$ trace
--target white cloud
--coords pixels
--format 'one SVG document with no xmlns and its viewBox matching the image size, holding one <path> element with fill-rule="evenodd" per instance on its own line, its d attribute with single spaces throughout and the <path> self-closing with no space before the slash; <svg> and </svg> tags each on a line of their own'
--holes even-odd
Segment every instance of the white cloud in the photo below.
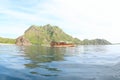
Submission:
<svg viewBox="0 0 120 80">
<path fill-rule="evenodd" d="M 45 7 L 49 9 L 47 11 L 55 15 L 56 16 L 61 17 L 59 18 L 63 19 L 63 22 L 60 22 L 59 25 L 61 25 L 63 29 L 69 33 L 80 38 L 104 38 L 109 40 L 113 42 L 120 42 L 120 39 L 118 37 L 119 35 L 117 34 L 120 34 L 119 29 L 120 23 L 119 25 L 120 19 L 120 15 L 119 6 L 120 8 L 119 2 L 120 4 L 119 0 L 52 0 L 57 4 L 53 5 L 50 5 Z"/>
<path fill-rule="evenodd" d="M 120 13 L 119 9 L 120 7 L 119 3 L 120 4 L 119 0 L 54 0 L 48 1 L 50 2 L 45 1 L 42 3 L 38 1 L 38 2 L 33 4 L 32 7 L 26 7 L 14 5 L 13 7 L 15 7 L 19 9 L 17 10 L 9 9 L 10 5 L 8 0 L 5 1 L 7 2 L 6 6 L 2 5 L 4 7 L 0 8 L 1 12 L 0 13 L 5 14 L 9 16 L 11 16 L 17 21 L 14 23 L 13 32 L 17 32 L 17 29 L 19 29 L 14 27 L 19 27 L 20 33 L 23 33 L 23 28 L 24 30 L 28 27 L 29 27 L 28 25 L 34 24 L 41 25 L 49 23 L 51 24 L 60 26 L 66 33 L 67 31 L 67 33 L 80 38 L 80 39 L 89 38 L 89 39 L 96 38 L 104 38 L 109 40 L 113 42 L 120 42 L 120 40 L 118 37 L 120 33 L 119 29 L 120 23 L 119 25 L 120 19 Z M 23 27 L 19 26 L 21 22 L 23 25 L 27 27 Z M 12 32 L 7 31 L 10 33 Z M 30 3 L 32 3 L 31 0 Z M 20 12 L 19 10 L 20 8 Z M 12 24 L 11 26 L 13 26 Z"/>
</svg>

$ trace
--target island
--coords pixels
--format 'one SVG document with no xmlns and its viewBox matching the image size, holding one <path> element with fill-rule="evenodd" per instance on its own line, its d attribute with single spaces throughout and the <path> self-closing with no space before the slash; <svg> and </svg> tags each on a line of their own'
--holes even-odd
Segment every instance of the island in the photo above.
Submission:
<svg viewBox="0 0 120 80">
<path fill-rule="evenodd" d="M 72 47 L 76 45 L 108 45 L 112 44 L 108 41 L 104 39 L 97 39 L 89 40 L 87 39 L 81 40 L 77 38 L 75 38 L 72 36 L 64 32 L 61 28 L 57 26 L 53 26 L 49 24 L 42 26 L 38 26 L 34 25 L 30 26 L 24 33 L 24 34 L 15 39 L 5 38 L 0 37 L 0 43 L 8 43 L 15 44 L 21 46 L 37 45 L 46 46 L 50 46 L 54 47 L 52 46 L 56 47 L 54 46 L 59 47 L 57 46 L 61 47 L 59 46 L 63 47 L 68 46 Z"/>
</svg>

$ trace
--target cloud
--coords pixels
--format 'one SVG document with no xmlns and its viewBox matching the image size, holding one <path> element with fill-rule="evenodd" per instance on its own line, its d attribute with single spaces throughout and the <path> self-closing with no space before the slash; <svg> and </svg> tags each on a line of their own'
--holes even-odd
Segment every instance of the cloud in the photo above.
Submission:
<svg viewBox="0 0 120 80">
<path fill-rule="evenodd" d="M 75 36 L 81 38 L 79 39 L 90 38 L 104 38 L 109 40 L 113 42 L 120 42 L 120 39 L 118 38 L 118 34 L 120 34 L 119 29 L 120 23 L 119 25 L 120 19 L 119 2 L 118 0 L 112 1 L 114 0 L 53 0 L 56 5 L 53 5 L 49 6 L 49 7 L 48 13 L 49 11 L 54 12 L 51 14 L 53 14 L 60 17 L 63 21 L 64 22 L 60 22 L 59 25 L 62 23 L 63 29 L 69 33 Z"/>
<path fill-rule="evenodd" d="M 19 32 L 15 34 L 20 34 L 31 25 L 34 24 L 40 25 L 49 24 L 61 26 L 59 27 L 69 34 L 74 36 L 75 37 L 79 37 L 80 39 L 89 38 L 104 38 L 109 40 L 113 42 L 120 42 L 120 39 L 118 39 L 119 33 L 120 35 L 119 29 L 120 23 L 119 25 L 120 19 L 120 15 L 119 6 L 120 8 L 119 1 L 117 0 L 74 0 L 44 0 L 46 1 L 38 0 L 29 0 L 29 2 L 27 1 L 21 0 L 12 2 L 14 1 L 12 0 L 5 0 L 2 2 L 0 2 L 0 15 L 1 19 L 0 20 L 1 26 L 4 26 L 5 28 L 0 27 L 1 28 L 0 32 L 5 33 L 12 33 L 19 31 Z M 8 28 L 7 26 L 12 27 L 10 28 L 14 31 L 11 32 L 9 31 L 1 31 L 6 28 Z"/>
</svg>

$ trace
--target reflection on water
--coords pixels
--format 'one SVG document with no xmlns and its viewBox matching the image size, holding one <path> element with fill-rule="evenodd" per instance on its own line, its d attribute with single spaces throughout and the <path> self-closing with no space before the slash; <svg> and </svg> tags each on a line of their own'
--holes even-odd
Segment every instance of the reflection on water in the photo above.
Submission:
<svg viewBox="0 0 120 80">
<path fill-rule="evenodd" d="M 120 76 L 118 75 L 120 72 L 119 68 L 120 66 L 119 64 L 120 60 L 120 46 L 115 45 L 103 46 L 102 45 L 96 46 L 91 45 L 89 46 L 79 46 L 75 47 L 59 48 L 55 48 L 39 46 L 29 46 L 23 47 L 25 46 L 6 45 L 0 45 L 0 76 L 1 76 L 0 80 L 44 80 L 88 80 L 120 80 Z"/>
<path fill-rule="evenodd" d="M 30 63 L 24 64 L 27 68 L 34 68 L 32 69 L 38 68 L 42 68 L 49 71 L 52 71 L 51 75 L 52 74 L 54 73 L 52 72 L 58 72 L 61 70 L 57 70 L 59 69 L 52 67 L 47 66 L 49 65 L 42 64 L 45 63 L 49 63 L 53 61 L 63 61 L 64 59 L 64 55 L 65 51 L 61 49 L 65 49 L 63 48 L 53 48 L 49 47 L 35 46 L 30 46 L 28 47 L 24 47 L 23 51 L 24 50 L 25 57 L 26 57 L 30 60 L 32 61 L 28 62 Z M 43 74 L 39 73 L 42 75 L 46 76 L 50 76 L 50 74 L 45 74 L 41 73 Z M 36 72 L 30 72 L 33 74 L 39 74 Z"/>
<path fill-rule="evenodd" d="M 53 48 L 49 47 L 35 46 L 29 46 L 25 47 L 21 47 L 21 50 L 23 50 L 25 55 L 23 56 L 26 58 L 29 60 L 30 60 L 30 62 L 23 65 L 29 69 L 30 68 L 36 70 L 34 71 L 29 72 L 32 74 L 39 74 L 43 76 L 57 76 L 57 75 L 56 73 L 60 71 L 59 69 L 54 67 L 51 67 L 48 65 L 42 63 L 51 63 L 53 61 L 63 61 L 64 59 L 65 48 Z M 36 71 L 40 69 L 42 72 Z M 48 73 L 45 72 L 49 71 L 48 72 Z"/>
<path fill-rule="evenodd" d="M 59 61 L 63 60 L 64 54 L 63 55 L 64 52 L 65 51 L 59 48 L 52 48 L 48 47 L 34 46 L 28 46 L 30 47 L 26 47 L 25 46 L 24 51 L 26 55 L 26 57 L 28 57 L 32 60 L 34 60 L 32 61 L 38 63 L 36 62 L 40 63 L 39 62 L 41 63 L 44 62 L 42 63 L 47 62 L 55 61 Z"/>
<path fill-rule="evenodd" d="M 95 52 L 102 53 L 102 52 L 105 53 L 107 52 L 107 46 L 103 45 L 89 45 L 91 46 L 84 45 L 86 46 L 82 46 L 85 52 L 93 52 L 97 53 Z"/>
</svg>

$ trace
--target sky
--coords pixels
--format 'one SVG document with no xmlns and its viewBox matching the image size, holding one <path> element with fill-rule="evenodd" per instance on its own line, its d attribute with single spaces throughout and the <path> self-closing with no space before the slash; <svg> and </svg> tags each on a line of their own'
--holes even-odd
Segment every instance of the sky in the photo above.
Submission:
<svg viewBox="0 0 120 80">
<path fill-rule="evenodd" d="M 105 39 L 113 43 L 120 43 L 120 36 L 119 38 L 120 32 L 120 1 L 118 0 L 0 0 L 0 35 L 1 37 L 16 38 L 19 36 L 24 34 L 24 31 L 32 25 L 37 25 L 41 26 L 48 24 L 59 26 L 65 32 L 68 34 L 78 38 L 82 40 L 87 38 L 88 39 L 94 39 L 96 38 Z"/>
</svg>

